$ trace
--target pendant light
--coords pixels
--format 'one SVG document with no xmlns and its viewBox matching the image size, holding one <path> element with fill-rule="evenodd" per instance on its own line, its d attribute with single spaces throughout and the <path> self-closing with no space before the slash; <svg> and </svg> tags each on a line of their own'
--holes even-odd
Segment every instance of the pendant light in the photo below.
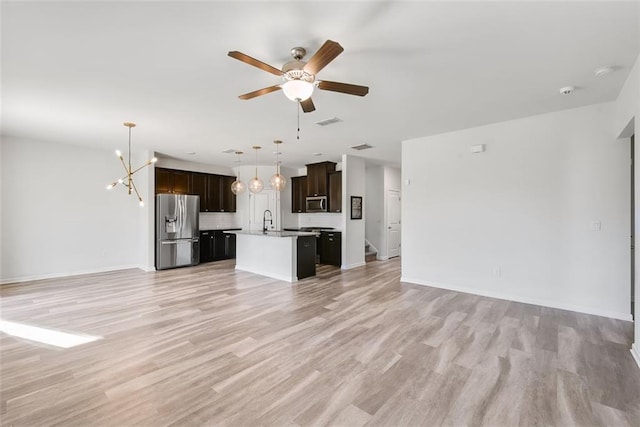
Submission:
<svg viewBox="0 0 640 427">
<path fill-rule="evenodd" d="M 280 191 L 284 189 L 286 184 L 286 178 L 280 174 L 280 167 L 279 156 L 280 152 L 279 149 L 279 145 L 283 143 L 279 140 L 275 140 L 273 141 L 276 146 L 276 172 L 270 179 L 270 183 L 272 188 L 277 191 Z"/>
<path fill-rule="evenodd" d="M 258 175 L 257 166 L 257 156 L 258 150 L 262 148 L 259 146 L 253 146 L 252 149 L 255 150 L 255 176 L 248 182 L 249 191 L 253 193 L 258 193 L 262 191 L 264 187 L 263 181 L 259 179 Z"/>
<path fill-rule="evenodd" d="M 125 170 L 126 175 L 107 186 L 107 190 L 110 190 L 120 183 L 126 187 L 127 187 L 128 194 L 131 195 L 133 190 L 138 198 L 140 207 L 144 206 L 143 200 L 136 187 L 132 176 L 137 172 L 153 163 L 157 162 L 158 158 L 154 157 L 141 166 L 134 170 L 132 169 L 131 162 L 131 129 L 137 125 L 134 123 L 126 122 L 122 125 L 129 128 L 128 133 L 128 146 L 129 150 L 128 155 L 128 161 L 126 164 L 120 150 L 116 150 L 116 154 L 120 160 Z"/>
<path fill-rule="evenodd" d="M 235 195 L 243 193 L 245 189 L 245 185 L 240 179 L 240 171 L 238 170 L 237 176 L 233 183 L 231 185 L 231 190 Z M 235 153 L 237 157 L 236 163 L 240 163 L 240 156 L 244 153 L 241 151 L 236 151 Z"/>
</svg>

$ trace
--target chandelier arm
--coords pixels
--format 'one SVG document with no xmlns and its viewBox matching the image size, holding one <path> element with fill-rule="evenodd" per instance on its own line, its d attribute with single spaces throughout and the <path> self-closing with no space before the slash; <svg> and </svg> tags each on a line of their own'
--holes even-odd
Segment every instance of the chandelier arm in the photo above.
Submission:
<svg viewBox="0 0 640 427">
<path fill-rule="evenodd" d="M 132 175 L 146 167 L 152 164 L 153 162 L 154 161 L 150 160 L 144 164 L 131 172 L 131 176 Z"/>
<path fill-rule="evenodd" d="M 126 164 L 122 156 L 119 156 L 119 158 L 125 171 L 127 174 L 128 176 L 130 173 L 130 169 L 128 169 Z"/>
<path fill-rule="evenodd" d="M 131 186 L 132 186 L 140 202 L 144 201 L 142 199 L 142 198 L 139 193 L 137 187 L 136 187 L 134 182 L 133 179 L 130 179 Z"/>
</svg>

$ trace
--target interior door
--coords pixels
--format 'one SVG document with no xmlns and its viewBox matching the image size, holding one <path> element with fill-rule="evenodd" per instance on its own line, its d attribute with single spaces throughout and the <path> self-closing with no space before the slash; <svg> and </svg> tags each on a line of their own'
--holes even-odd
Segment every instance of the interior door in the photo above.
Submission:
<svg viewBox="0 0 640 427">
<path fill-rule="evenodd" d="M 273 215 L 275 215 L 275 211 L 272 206 L 269 191 L 264 190 L 260 193 L 250 195 L 250 231 L 263 231 L 263 218 L 265 210 L 270 210 Z M 267 223 L 267 228 L 272 229 L 272 227 Z M 275 220 L 275 216 L 273 216 L 274 220 Z"/>
<path fill-rule="evenodd" d="M 387 253 L 389 258 L 400 256 L 401 236 L 400 220 L 401 216 L 400 203 L 400 191 L 388 190 L 387 193 Z"/>
</svg>

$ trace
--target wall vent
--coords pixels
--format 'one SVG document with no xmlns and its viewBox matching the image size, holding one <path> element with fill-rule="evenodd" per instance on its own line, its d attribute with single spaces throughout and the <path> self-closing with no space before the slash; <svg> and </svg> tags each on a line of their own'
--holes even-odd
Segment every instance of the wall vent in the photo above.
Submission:
<svg viewBox="0 0 640 427">
<path fill-rule="evenodd" d="M 373 148 L 371 145 L 364 143 L 365 144 L 355 145 L 350 147 L 351 149 L 358 150 L 363 150 Z"/>
<path fill-rule="evenodd" d="M 336 117 L 332 117 L 334 118 L 331 118 L 319 121 L 314 124 L 316 124 L 320 126 L 325 126 L 340 122 L 342 121 L 342 120 Z"/>
</svg>

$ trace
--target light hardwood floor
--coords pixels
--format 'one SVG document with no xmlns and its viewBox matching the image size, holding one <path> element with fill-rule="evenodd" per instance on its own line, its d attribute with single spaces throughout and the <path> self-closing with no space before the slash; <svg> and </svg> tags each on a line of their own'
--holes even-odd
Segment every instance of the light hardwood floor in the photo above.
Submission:
<svg viewBox="0 0 640 427">
<path fill-rule="evenodd" d="M 149 273 L 132 270 L 0 286 L 2 318 L 17 322 L 103 337 L 97 341 L 67 349 L 46 346 L 1 334 L 1 425 L 179 425 L 327 425 L 348 426 L 373 425 L 497 425 L 640 425 L 640 370 L 631 358 L 632 323 L 402 283 L 398 259 L 346 271 L 322 266 L 317 277 L 292 284 L 234 270 L 231 260 L 188 268 Z"/>
</svg>

